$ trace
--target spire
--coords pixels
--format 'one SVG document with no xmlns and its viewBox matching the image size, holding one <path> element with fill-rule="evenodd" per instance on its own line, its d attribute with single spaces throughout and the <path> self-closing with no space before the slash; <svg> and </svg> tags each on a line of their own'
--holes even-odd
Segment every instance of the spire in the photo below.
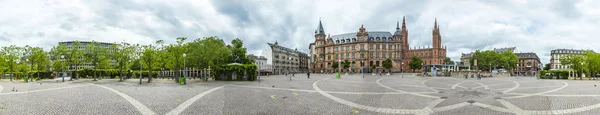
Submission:
<svg viewBox="0 0 600 115">
<path fill-rule="evenodd" d="M 325 34 L 322 24 L 321 19 L 319 19 L 319 23 L 317 31 L 316 35 L 317 34 Z"/>
<path fill-rule="evenodd" d="M 406 27 L 405 20 L 405 16 L 403 16 L 403 19 L 402 28 L 405 28 Z"/>
<path fill-rule="evenodd" d="M 402 35 L 402 32 L 400 32 L 400 21 L 396 21 L 396 32 L 394 32 L 394 35 Z M 404 23 L 403 21 L 402 26 L 404 29 Z"/>
<path fill-rule="evenodd" d="M 438 26 L 437 21 L 437 17 L 436 19 L 435 17 L 434 28 L 437 28 L 437 24 Z"/>
<path fill-rule="evenodd" d="M 399 27 L 399 21 L 397 21 L 397 25 L 396 30 L 397 30 L 401 29 Z"/>
</svg>

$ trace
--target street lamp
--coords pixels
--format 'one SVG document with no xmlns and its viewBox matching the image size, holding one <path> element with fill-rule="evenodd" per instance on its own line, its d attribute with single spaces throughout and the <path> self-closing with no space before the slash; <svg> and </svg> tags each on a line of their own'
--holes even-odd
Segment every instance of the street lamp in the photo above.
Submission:
<svg viewBox="0 0 600 115">
<path fill-rule="evenodd" d="M 185 86 L 187 79 L 187 72 L 186 74 L 187 71 L 185 58 L 186 56 L 185 52 L 183 55 L 184 63 L 184 81 L 183 81 Z"/>
<path fill-rule="evenodd" d="M 403 68 L 404 62 L 401 62 L 401 75 L 403 79 Z"/>
<path fill-rule="evenodd" d="M 63 61 L 63 65 L 62 63 L 63 67 L 62 83 L 63 81 L 64 83 L 64 77 L 66 73 L 64 67 L 65 66 Z M 64 62 L 64 55 L 61 55 L 61 58 Z"/>
<path fill-rule="evenodd" d="M 141 59 L 141 58 L 143 55 L 144 54 L 140 54 L 140 62 L 139 60 L 140 64 L 140 77 L 139 84 L 142 84 L 142 80 L 143 76 L 142 75 L 143 71 L 142 67 L 143 69 L 143 63 Z"/>
<path fill-rule="evenodd" d="M 585 63 L 581 62 L 581 66 L 580 69 L 582 73 L 582 75 L 580 75 L 580 80 L 582 80 L 583 74 L 583 64 Z"/>
<path fill-rule="evenodd" d="M 339 61 L 338 66 L 340 74 L 341 73 L 341 69 L 342 71 L 341 67 L 342 69 L 341 64 L 341 60 L 337 60 Z"/>
<path fill-rule="evenodd" d="M 364 67 L 364 61 L 361 61 L 361 71 L 363 79 L 364 77 L 364 72 L 363 69 L 364 71 L 363 65 Z"/>
<path fill-rule="evenodd" d="M 25 82 L 27 83 L 29 80 L 28 81 L 29 77 L 28 71 L 30 70 L 26 70 L 26 77 Z M 26 59 L 26 62 L 29 63 L 29 59 Z"/>
</svg>

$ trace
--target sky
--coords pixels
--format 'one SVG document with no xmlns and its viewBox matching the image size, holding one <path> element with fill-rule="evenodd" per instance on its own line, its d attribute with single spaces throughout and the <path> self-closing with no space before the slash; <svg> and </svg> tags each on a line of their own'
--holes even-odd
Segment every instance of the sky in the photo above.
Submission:
<svg viewBox="0 0 600 115">
<path fill-rule="evenodd" d="M 152 44 L 158 40 L 165 40 L 165 43 L 175 43 L 176 37 L 187 37 L 189 41 L 204 37 L 217 36 L 227 43 L 236 38 L 242 39 L 249 54 L 261 54 L 261 50 L 267 42 L 273 43 L 277 41 L 279 45 L 309 53 L 308 45 L 314 41 L 314 33 L 320 18 L 327 34 L 333 35 L 356 32 L 363 24 L 367 31 L 385 31 L 394 32 L 398 20 L 405 16 L 407 22 L 409 45 L 414 46 L 431 46 L 431 31 L 437 18 L 442 38 L 442 44 L 447 46 L 447 56 L 458 62 L 461 54 L 479 50 L 486 50 L 505 47 L 517 47 L 517 52 L 536 52 L 543 63 L 549 63 L 550 51 L 554 49 L 588 49 L 600 52 L 598 35 L 600 28 L 600 1 L 596 0 L 427 0 L 208 0 L 55 0 L 0 0 L 0 46 L 16 45 L 21 46 L 29 45 L 42 47 L 47 51 L 61 41 L 81 40 L 79 41 L 124 42 L 139 44 Z"/>
</svg>

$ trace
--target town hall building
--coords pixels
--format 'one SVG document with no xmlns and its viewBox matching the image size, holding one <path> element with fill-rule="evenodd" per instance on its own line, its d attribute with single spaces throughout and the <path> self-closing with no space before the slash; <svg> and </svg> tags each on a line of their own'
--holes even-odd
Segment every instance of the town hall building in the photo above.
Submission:
<svg viewBox="0 0 600 115">
<path fill-rule="evenodd" d="M 341 69 L 342 72 L 374 72 L 389 71 L 383 68 L 383 62 L 387 59 L 391 59 L 393 67 L 389 70 L 393 72 L 398 72 L 402 71 L 407 72 L 413 72 L 409 68 L 408 63 L 413 55 L 423 59 L 423 65 L 433 65 L 442 64 L 446 56 L 446 47 L 442 45 L 439 27 L 436 20 L 435 20 L 432 32 L 432 38 L 433 42 L 431 47 L 411 47 L 408 43 L 408 32 L 406 25 L 405 18 L 403 18 L 402 26 L 400 29 L 399 22 L 397 22 L 395 34 L 384 31 L 369 31 L 362 25 L 357 32 L 334 35 L 326 35 L 323 26 L 320 20 L 318 27 L 315 31 L 315 42 L 311 43 L 309 47 L 311 58 L 309 70 L 315 73 L 340 71 L 340 69 L 333 69 L 331 66 L 333 62 L 343 62 L 347 59 L 350 63 L 350 68 L 346 69 Z M 376 69 L 372 70 L 371 66 L 376 65 Z M 422 70 L 415 70 L 418 72 Z"/>
</svg>

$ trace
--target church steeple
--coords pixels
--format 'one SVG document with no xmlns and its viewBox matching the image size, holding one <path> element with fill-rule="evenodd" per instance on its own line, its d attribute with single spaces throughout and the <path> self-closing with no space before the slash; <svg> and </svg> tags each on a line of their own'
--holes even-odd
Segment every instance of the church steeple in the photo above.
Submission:
<svg viewBox="0 0 600 115">
<path fill-rule="evenodd" d="M 396 30 L 394 33 L 394 35 L 402 35 L 401 30 L 400 32 L 399 21 L 397 21 L 397 25 Z"/>
<path fill-rule="evenodd" d="M 437 24 L 438 26 L 437 22 L 437 18 L 435 18 L 434 27 L 436 30 L 438 27 Z"/>
<path fill-rule="evenodd" d="M 320 18 L 318 28 L 316 32 L 316 34 L 325 34 L 322 24 L 321 20 Z"/>
</svg>

